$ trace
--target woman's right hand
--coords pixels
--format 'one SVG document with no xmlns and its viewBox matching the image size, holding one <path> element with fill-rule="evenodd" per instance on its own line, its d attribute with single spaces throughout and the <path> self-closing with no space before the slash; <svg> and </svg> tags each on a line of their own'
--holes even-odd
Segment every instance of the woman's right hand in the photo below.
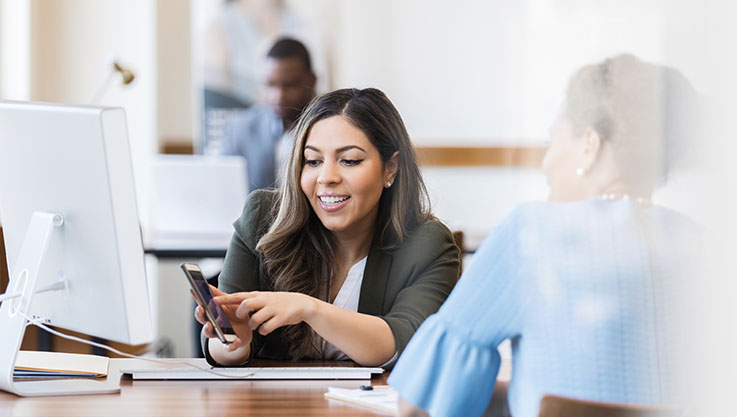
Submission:
<svg viewBox="0 0 737 417">
<path fill-rule="evenodd" d="M 238 319 L 235 313 L 238 306 L 220 306 L 237 336 L 235 340 L 228 344 L 224 344 L 219 341 L 211 323 L 206 318 L 205 311 L 201 306 L 197 305 L 195 312 L 195 318 L 199 323 L 203 325 L 203 334 L 207 337 L 208 349 L 213 359 L 220 364 L 228 366 L 239 365 L 245 362 L 250 355 L 250 345 L 253 335 L 251 330 L 248 324 L 248 320 Z M 210 284 L 210 290 L 214 296 L 227 295 Z"/>
</svg>

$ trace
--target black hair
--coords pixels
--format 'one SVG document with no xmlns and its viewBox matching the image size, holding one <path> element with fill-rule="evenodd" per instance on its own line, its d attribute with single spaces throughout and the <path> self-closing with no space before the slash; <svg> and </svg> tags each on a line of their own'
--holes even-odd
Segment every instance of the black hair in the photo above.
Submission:
<svg viewBox="0 0 737 417">
<path fill-rule="evenodd" d="M 280 59 L 291 58 L 295 58 L 302 62 L 308 72 L 312 72 L 311 60 L 310 55 L 305 45 L 296 39 L 288 38 L 281 38 L 271 47 L 267 54 L 268 58 Z"/>
</svg>

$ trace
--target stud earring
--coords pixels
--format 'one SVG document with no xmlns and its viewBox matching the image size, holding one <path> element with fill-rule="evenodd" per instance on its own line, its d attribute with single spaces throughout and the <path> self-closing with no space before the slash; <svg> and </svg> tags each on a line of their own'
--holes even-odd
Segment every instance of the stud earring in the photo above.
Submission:
<svg viewBox="0 0 737 417">
<path fill-rule="evenodd" d="M 580 167 L 576 169 L 576 175 L 580 176 L 580 177 L 584 175 L 585 174 L 585 170 L 582 168 Z"/>
<path fill-rule="evenodd" d="M 387 181 L 386 186 L 385 184 L 386 188 L 390 188 L 392 184 L 390 181 Z"/>
</svg>

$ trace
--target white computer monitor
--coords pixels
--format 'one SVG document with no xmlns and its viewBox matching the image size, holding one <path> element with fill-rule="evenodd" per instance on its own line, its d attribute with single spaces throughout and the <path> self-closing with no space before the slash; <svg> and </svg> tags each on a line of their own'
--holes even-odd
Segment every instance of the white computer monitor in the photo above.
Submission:
<svg viewBox="0 0 737 417">
<path fill-rule="evenodd" d="M 124 109 L 18 102 L 0 102 L 0 212 L 11 279 L 5 294 L 21 293 L 22 297 L 4 301 L 0 309 L 0 389 L 23 395 L 70 394 L 81 392 L 110 392 L 110 387 L 94 386 L 94 381 L 82 381 L 81 385 L 67 384 L 12 382 L 14 361 L 27 322 L 26 317 L 41 318 L 48 324 L 106 339 L 132 344 L 149 343 L 153 338 L 153 332 L 141 234 Z M 66 280 L 68 289 L 37 294 L 33 292 L 60 280 Z"/>
</svg>

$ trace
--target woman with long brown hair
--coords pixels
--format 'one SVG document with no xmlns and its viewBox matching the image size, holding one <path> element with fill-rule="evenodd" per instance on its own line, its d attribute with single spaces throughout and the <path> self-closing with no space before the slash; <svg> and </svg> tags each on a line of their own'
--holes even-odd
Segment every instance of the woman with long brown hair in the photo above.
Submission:
<svg viewBox="0 0 737 417">
<path fill-rule="evenodd" d="M 438 309 L 450 292 L 459 272 L 458 251 L 449 230 L 430 214 L 427 194 L 410 139 L 398 111 L 379 89 L 341 89 L 316 98 L 303 113 L 295 130 L 295 140 L 283 185 L 279 190 L 254 192 L 248 197 L 242 216 L 234 223 L 235 231 L 219 281 L 215 301 L 222 306 L 238 337 L 228 346 L 219 342 L 199 307 L 194 315 L 203 327 L 203 348 L 209 363 L 229 366 L 245 364 L 251 356 L 273 359 L 349 359 L 366 366 L 391 365 L 424 319 Z"/>
</svg>

